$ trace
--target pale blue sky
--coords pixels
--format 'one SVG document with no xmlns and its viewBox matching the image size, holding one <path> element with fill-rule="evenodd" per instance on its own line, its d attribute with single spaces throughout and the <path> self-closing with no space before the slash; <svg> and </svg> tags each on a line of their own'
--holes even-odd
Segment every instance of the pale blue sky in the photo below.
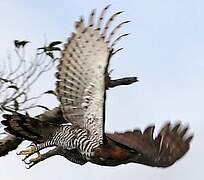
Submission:
<svg viewBox="0 0 204 180">
<path fill-rule="evenodd" d="M 142 0 L 144 1 L 134 0 L 125 1 L 119 0 L 100 1 L 60 0 L 56 1 L 48 0 L 37 0 L 33 1 L 21 0 L 0 0 L 0 62 L 4 59 L 6 59 L 7 53 L 13 50 L 13 39 L 27 39 L 33 42 L 33 46 L 37 47 L 43 44 L 46 36 L 47 41 L 60 40 L 64 41 L 73 30 L 73 22 L 78 19 L 81 14 L 87 17 L 91 9 L 95 8 L 99 11 L 108 4 L 112 4 L 109 14 L 116 11 L 121 10 L 125 11 L 120 19 L 125 20 L 127 19 L 132 21 L 128 26 L 124 28 L 124 32 L 129 32 L 132 34 L 120 43 L 124 50 L 116 55 L 112 60 L 111 67 L 114 69 L 113 76 L 117 78 L 128 75 L 135 75 L 139 77 L 140 82 L 129 87 L 119 87 L 108 92 L 106 127 L 108 131 L 120 130 L 121 131 L 138 127 L 143 128 L 152 123 L 156 124 L 157 130 L 167 120 L 175 121 L 180 120 L 186 123 L 190 124 L 191 129 L 195 134 L 191 149 L 187 155 L 173 166 L 166 169 L 150 168 L 145 166 L 134 164 L 124 165 L 117 167 L 102 167 L 90 164 L 81 167 L 70 162 L 60 157 L 55 157 L 44 162 L 29 170 L 25 169 L 20 157 L 17 157 L 14 152 L 4 158 L 0 159 L 1 179 L 13 180 L 14 179 L 26 179 L 33 180 L 38 178 L 43 179 L 57 179 L 61 180 L 68 179 L 82 179 L 115 180 L 134 179 L 145 180 L 149 178 L 170 180 L 174 179 L 197 180 L 203 179 L 203 151 L 204 145 L 203 141 L 204 131 L 204 28 L 204 0 Z M 36 94 L 40 89 L 46 90 L 54 87 L 54 72 L 51 72 L 49 76 L 45 77 L 34 89 Z M 43 102 L 53 107 L 55 103 L 54 99 L 46 97 Z"/>
</svg>

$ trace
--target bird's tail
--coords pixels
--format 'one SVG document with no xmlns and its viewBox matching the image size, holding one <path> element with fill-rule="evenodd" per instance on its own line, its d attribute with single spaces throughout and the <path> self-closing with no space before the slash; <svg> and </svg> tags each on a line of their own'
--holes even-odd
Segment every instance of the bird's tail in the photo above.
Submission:
<svg viewBox="0 0 204 180">
<path fill-rule="evenodd" d="M 188 132 L 188 126 L 185 126 L 180 123 L 179 122 L 173 125 L 168 122 L 163 126 L 158 135 L 154 138 L 154 132 L 155 126 L 150 126 L 146 128 L 143 132 L 138 129 L 121 133 L 106 134 L 108 138 L 117 143 L 118 143 L 124 147 L 129 148 L 138 152 L 132 155 L 130 162 L 133 162 L 147 165 L 155 167 L 166 167 L 170 166 L 185 155 L 189 149 L 191 141 L 194 135 Z M 140 154 L 138 157 L 138 153 Z"/>
</svg>

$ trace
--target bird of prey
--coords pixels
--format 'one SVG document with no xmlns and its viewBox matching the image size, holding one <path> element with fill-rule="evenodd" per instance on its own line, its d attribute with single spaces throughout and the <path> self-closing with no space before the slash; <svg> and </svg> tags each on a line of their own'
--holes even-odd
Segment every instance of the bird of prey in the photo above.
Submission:
<svg viewBox="0 0 204 180">
<path fill-rule="evenodd" d="M 128 163 L 138 163 L 150 166 L 163 167 L 167 167 L 171 165 L 183 156 L 188 151 L 190 142 L 193 136 L 187 135 L 188 127 L 184 126 L 180 123 L 173 125 L 169 123 L 165 124 L 157 136 L 154 139 L 154 126 L 148 126 L 143 132 L 138 129 L 124 132 L 104 133 L 105 117 L 106 89 L 113 87 L 108 73 L 109 63 L 111 58 L 118 50 L 114 49 L 116 43 L 122 38 L 129 34 L 124 34 L 114 38 L 116 33 L 121 27 L 130 21 L 125 21 L 120 23 L 109 33 L 110 26 L 117 16 L 123 12 L 118 12 L 112 15 L 107 22 L 103 25 L 104 17 L 109 5 L 102 10 L 98 19 L 96 21 L 96 14 L 94 9 L 91 13 L 87 24 L 82 17 L 75 24 L 76 33 L 75 31 L 65 44 L 59 61 L 58 70 L 56 74 L 57 81 L 56 86 L 56 94 L 61 106 L 34 117 L 30 117 L 28 114 L 24 115 L 17 112 L 10 114 L 4 114 L 2 124 L 6 126 L 5 130 L 11 135 L 0 141 L 0 155 L 3 156 L 9 151 L 15 149 L 24 139 L 33 142 L 27 149 L 20 151 L 19 155 L 25 155 L 24 159 L 29 168 L 41 161 L 54 155 L 60 155 L 75 163 L 83 165 L 87 162 L 91 162 L 99 165 L 110 166 L 115 166 Z M 43 154 L 39 153 L 42 149 L 55 146 L 55 148 Z M 35 152 L 39 156 L 29 159 Z"/>
</svg>

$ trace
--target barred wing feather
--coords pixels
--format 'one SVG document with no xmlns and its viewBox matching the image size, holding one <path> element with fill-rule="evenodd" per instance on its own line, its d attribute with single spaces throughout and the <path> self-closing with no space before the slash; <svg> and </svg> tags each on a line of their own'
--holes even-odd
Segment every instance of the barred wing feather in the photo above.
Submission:
<svg viewBox="0 0 204 180">
<path fill-rule="evenodd" d="M 95 19 L 95 10 L 93 10 L 89 18 L 87 26 L 82 18 L 75 23 L 76 33 L 72 33 L 71 37 L 65 45 L 58 67 L 57 78 L 58 78 L 56 90 L 58 98 L 61 103 L 63 114 L 66 120 L 82 128 L 86 128 L 90 132 L 90 137 L 102 144 L 103 136 L 105 97 L 105 75 L 109 62 L 109 56 L 112 51 L 112 47 L 111 42 L 107 41 L 106 35 L 111 23 L 119 13 L 115 13 L 108 21 L 103 29 L 101 29 L 101 24 L 104 17 L 105 13 L 109 6 L 107 6 L 102 12 L 96 24 Z"/>
</svg>

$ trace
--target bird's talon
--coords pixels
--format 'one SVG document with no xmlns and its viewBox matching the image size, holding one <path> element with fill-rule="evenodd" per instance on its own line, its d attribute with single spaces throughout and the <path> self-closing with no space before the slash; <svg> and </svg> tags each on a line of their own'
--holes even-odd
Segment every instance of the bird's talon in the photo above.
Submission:
<svg viewBox="0 0 204 180">
<path fill-rule="evenodd" d="M 29 146 L 28 147 L 28 148 L 19 152 L 19 153 L 16 154 L 19 155 L 25 155 L 26 157 L 24 158 L 26 158 L 35 153 L 36 151 L 37 153 L 37 149 L 36 146 L 32 145 L 31 145 Z"/>
<path fill-rule="evenodd" d="M 31 163 L 29 160 L 28 163 L 25 159 L 24 163 L 27 165 L 30 165 Z"/>
<path fill-rule="evenodd" d="M 28 157 L 24 158 L 24 162 L 27 166 L 26 165 L 26 169 L 29 169 L 36 164 L 42 160 L 41 154 L 37 153 L 39 154 L 37 157 L 29 159 L 30 160 L 26 161 Z"/>
<path fill-rule="evenodd" d="M 25 162 L 28 157 L 29 156 L 26 156 L 21 160 Z"/>
<path fill-rule="evenodd" d="M 42 157 L 41 159 L 41 155 L 39 155 L 35 158 L 30 159 L 29 163 L 30 162 L 31 163 L 35 163 L 41 161 Z"/>
<path fill-rule="evenodd" d="M 30 169 L 33 165 L 32 164 L 27 164 L 29 165 L 24 167 L 27 169 Z"/>
</svg>

